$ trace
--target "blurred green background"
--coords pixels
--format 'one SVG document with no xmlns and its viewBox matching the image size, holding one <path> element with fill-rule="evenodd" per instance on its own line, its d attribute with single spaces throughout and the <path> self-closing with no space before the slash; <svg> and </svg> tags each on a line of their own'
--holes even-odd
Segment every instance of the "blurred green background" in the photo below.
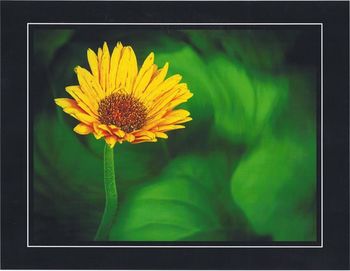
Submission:
<svg viewBox="0 0 350 271">
<path fill-rule="evenodd" d="M 54 104 L 53 98 L 70 96 L 64 90 L 65 86 L 78 84 L 73 69 L 77 64 L 87 68 L 86 49 L 96 50 L 106 40 L 111 50 L 117 40 L 134 48 L 140 66 L 150 51 L 155 52 L 155 62 L 160 66 L 169 61 L 169 76 L 178 72 L 194 94 L 193 98 L 181 107 L 190 110 L 193 121 L 186 124 L 186 129 L 169 132 L 169 139 L 157 142 L 134 145 L 126 143 L 115 147 L 115 157 L 117 181 L 120 198 L 118 213 L 109 240 L 127 241 L 316 241 L 316 117 L 317 67 L 318 51 L 313 48 L 319 44 L 312 30 L 226 29 L 178 30 L 170 29 L 94 28 L 84 27 L 77 29 L 33 29 L 32 34 L 30 102 L 33 122 L 33 162 L 31 226 L 31 242 L 41 244 L 70 243 L 93 240 L 104 208 L 103 155 L 104 142 L 95 140 L 93 136 L 80 136 L 71 131 L 77 122 Z"/>
</svg>

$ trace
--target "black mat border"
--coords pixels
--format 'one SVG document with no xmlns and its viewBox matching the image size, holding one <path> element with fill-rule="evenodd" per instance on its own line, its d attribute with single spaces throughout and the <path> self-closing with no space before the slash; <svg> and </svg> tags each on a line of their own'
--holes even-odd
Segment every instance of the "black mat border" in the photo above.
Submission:
<svg viewBox="0 0 350 271">
<path fill-rule="evenodd" d="M 222 268 L 227 269 L 349 269 L 349 198 L 348 143 L 349 65 L 348 2 L 209 2 L 166 2 L 131 2 L 31 2 L 1 2 L 1 51 L 2 55 L 1 74 L 1 130 L 2 150 L 1 209 L 2 213 L 1 252 L 3 268 L 74 268 L 94 269 L 109 268 L 125 268 L 208 269 Z M 324 26 L 324 173 L 325 206 L 324 249 L 214 249 L 180 248 L 176 249 L 94 248 L 27 248 L 25 235 L 26 215 L 26 181 L 26 117 L 26 22 L 124 22 L 233 22 L 237 23 L 250 22 L 297 22 L 322 22 Z"/>
</svg>

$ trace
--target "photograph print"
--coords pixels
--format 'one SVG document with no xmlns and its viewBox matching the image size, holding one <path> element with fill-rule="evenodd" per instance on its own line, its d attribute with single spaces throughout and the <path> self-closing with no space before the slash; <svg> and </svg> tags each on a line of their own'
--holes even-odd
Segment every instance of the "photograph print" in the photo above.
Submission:
<svg viewBox="0 0 350 271">
<path fill-rule="evenodd" d="M 140 25 L 96 24 L 64 25 L 47 25 L 43 24 L 28 24 L 29 75 L 30 165 L 28 180 L 29 197 L 28 244 L 43 246 L 97 245 L 163 246 L 266 246 L 321 245 L 320 195 L 321 177 L 318 171 L 319 120 L 321 52 L 321 25 L 268 25 L 260 24 L 196 25 L 176 24 Z"/>
</svg>

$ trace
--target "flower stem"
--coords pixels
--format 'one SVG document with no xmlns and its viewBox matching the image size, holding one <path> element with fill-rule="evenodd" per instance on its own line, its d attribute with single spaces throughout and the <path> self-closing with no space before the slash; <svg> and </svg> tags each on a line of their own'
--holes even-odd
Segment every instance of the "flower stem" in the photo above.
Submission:
<svg viewBox="0 0 350 271">
<path fill-rule="evenodd" d="M 95 240 L 98 241 L 107 240 L 112 223 L 117 211 L 118 203 L 118 198 L 116 184 L 115 180 L 114 161 L 114 152 L 113 154 L 114 149 L 109 147 L 106 143 L 104 150 L 104 181 L 106 197 L 104 213 L 95 237 Z"/>
</svg>

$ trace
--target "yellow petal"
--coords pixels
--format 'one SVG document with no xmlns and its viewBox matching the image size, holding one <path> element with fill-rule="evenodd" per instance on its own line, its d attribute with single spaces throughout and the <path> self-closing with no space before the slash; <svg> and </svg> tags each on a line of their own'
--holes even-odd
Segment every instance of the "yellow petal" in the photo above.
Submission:
<svg viewBox="0 0 350 271">
<path fill-rule="evenodd" d="M 154 65 L 150 67 L 144 74 L 137 85 L 134 90 L 134 93 L 135 97 L 140 97 L 141 95 L 148 85 L 151 79 L 155 69 L 155 65 Z M 136 83 L 135 84 L 136 86 Z"/>
<path fill-rule="evenodd" d="M 99 80 L 99 67 L 97 55 L 95 53 L 92 49 L 88 49 L 87 52 L 87 56 L 89 65 L 92 73 L 94 77 L 98 80 Z"/>
<path fill-rule="evenodd" d="M 194 95 L 192 93 L 189 93 L 185 94 L 179 97 L 177 97 L 167 105 L 168 110 L 169 109 L 171 109 L 182 103 L 187 102 L 189 98 L 190 98 Z"/>
<path fill-rule="evenodd" d="M 114 125 L 109 125 L 109 126 L 113 133 L 114 134 L 120 138 L 123 138 L 125 136 L 125 132 L 123 131 L 118 127 Z"/>
<path fill-rule="evenodd" d="M 177 109 L 179 110 L 175 110 L 170 112 L 165 116 L 168 117 L 177 117 L 184 118 L 189 116 L 190 114 L 190 112 L 186 110 L 182 109 Z"/>
<path fill-rule="evenodd" d="M 90 126 L 83 123 L 79 123 L 76 127 L 75 125 L 74 131 L 79 134 L 84 135 L 86 135 L 92 132 L 93 132 L 93 128 Z"/>
<path fill-rule="evenodd" d="M 179 124 L 191 121 L 193 119 L 190 117 L 182 118 L 174 117 L 170 117 L 172 118 L 167 118 L 162 120 L 154 126 L 163 126 L 173 124 Z"/>
<path fill-rule="evenodd" d="M 169 110 L 164 109 L 162 110 L 161 110 L 157 112 L 151 116 L 150 114 L 147 118 L 146 126 L 147 126 L 152 123 L 161 119 L 168 111 Z M 147 130 L 147 128 L 143 128 L 146 130 Z"/>
<path fill-rule="evenodd" d="M 184 119 L 176 122 L 176 124 L 179 124 L 191 121 L 194 120 L 190 117 L 187 117 Z"/>
<path fill-rule="evenodd" d="M 137 98 L 140 90 L 145 90 L 140 86 L 139 86 L 142 80 L 145 80 L 144 76 L 146 75 L 146 78 L 148 78 L 146 86 L 149 82 L 151 78 L 153 73 L 153 69 L 150 70 L 150 68 L 152 68 L 154 64 L 154 54 L 152 51 L 146 58 L 142 65 L 140 70 L 137 76 L 135 81 L 134 86 L 133 93 Z M 146 74 L 147 72 L 147 76 Z"/>
<path fill-rule="evenodd" d="M 76 115 L 77 114 L 83 114 L 87 115 L 81 108 L 77 107 L 65 107 L 63 110 L 65 113 L 70 114 Z"/>
<path fill-rule="evenodd" d="M 130 93 L 131 93 L 133 89 L 133 85 L 135 81 L 137 74 L 138 71 L 137 62 L 136 56 L 132 48 L 132 47 L 129 46 L 130 52 L 130 59 L 128 67 L 127 77 L 126 79 L 126 83 L 125 87 L 129 94 Z"/>
<path fill-rule="evenodd" d="M 115 89 L 116 79 L 118 68 L 120 60 L 123 47 L 121 43 L 119 42 L 118 42 L 114 49 L 112 53 L 110 67 L 110 72 L 107 91 L 106 94 L 107 96 L 111 94 Z"/>
<path fill-rule="evenodd" d="M 186 127 L 182 125 L 165 125 L 167 126 L 162 126 L 158 128 L 158 132 L 163 132 L 171 130 L 180 129 L 182 129 Z"/>
<path fill-rule="evenodd" d="M 184 103 L 188 101 L 188 99 L 174 99 L 174 100 L 170 102 L 167 106 L 167 109 L 170 110 L 174 108 L 179 105 L 179 104 Z"/>
<path fill-rule="evenodd" d="M 77 113 L 74 115 L 78 118 L 77 119 L 85 123 L 89 124 L 97 121 L 96 120 L 94 117 L 92 117 L 89 115 L 82 113 Z"/>
<path fill-rule="evenodd" d="M 180 88 L 176 93 L 175 97 L 173 97 L 173 99 L 165 104 L 162 102 L 164 104 L 160 105 L 158 100 L 157 103 L 156 101 L 153 111 L 153 115 L 155 110 L 155 112 L 158 112 L 156 108 L 160 108 L 163 106 L 162 110 L 166 110 L 168 111 L 174 108 L 178 105 L 185 102 L 193 96 L 193 93 L 192 93 L 187 89 Z M 165 95 L 161 97 L 163 98 L 162 99 L 167 96 Z"/>
<path fill-rule="evenodd" d="M 104 135 L 101 133 L 99 133 L 93 132 L 94 137 L 98 140 L 102 138 Z"/>
<path fill-rule="evenodd" d="M 154 54 L 152 51 L 147 57 L 143 63 L 141 68 L 138 74 L 136 79 L 135 84 L 134 86 L 136 87 L 139 83 L 144 75 L 152 66 L 154 62 Z"/>
<path fill-rule="evenodd" d="M 158 116 L 158 117 L 153 119 L 153 120 L 148 122 L 143 128 L 145 130 L 150 130 L 154 127 L 157 126 L 160 121 L 162 121 L 162 116 Z"/>
<path fill-rule="evenodd" d="M 142 131 L 135 132 L 133 133 L 136 138 L 142 137 L 146 137 L 150 139 L 155 139 L 155 133 L 154 133 L 150 131 L 146 131 L 142 130 Z"/>
<path fill-rule="evenodd" d="M 181 83 L 174 86 L 174 87 L 162 93 L 162 94 L 155 98 L 154 103 L 158 103 L 158 102 L 163 100 L 170 95 L 172 95 L 175 91 L 176 93 L 176 94 L 175 98 L 187 93 L 191 93 L 189 91 L 186 83 Z"/>
<path fill-rule="evenodd" d="M 147 96 L 149 94 L 147 93 L 152 93 L 153 90 L 161 84 L 164 80 L 166 76 L 168 69 L 168 64 L 167 62 L 161 70 L 160 70 L 159 74 L 155 76 L 148 86 L 144 92 Z"/>
<path fill-rule="evenodd" d="M 167 139 L 168 137 L 168 135 L 162 132 L 155 132 L 155 134 L 157 137 Z"/>
<path fill-rule="evenodd" d="M 100 71 L 100 67 L 102 60 L 102 55 L 103 53 L 101 48 L 98 48 L 98 51 L 97 56 L 99 65 L 99 69 Z"/>
<path fill-rule="evenodd" d="M 109 71 L 110 67 L 110 55 L 108 47 L 106 42 L 104 42 L 102 51 L 102 55 L 100 67 L 100 84 L 103 91 L 106 92 L 106 88 L 108 84 Z"/>
<path fill-rule="evenodd" d="M 192 94 L 187 87 L 187 84 L 179 84 L 178 87 L 179 85 L 179 90 L 180 90 L 175 98 L 188 99 L 192 97 L 193 96 L 193 92 Z"/>
<path fill-rule="evenodd" d="M 121 138 L 123 138 L 125 136 L 125 132 L 120 129 L 115 130 L 112 132 L 116 133 L 114 134 Z"/>
<path fill-rule="evenodd" d="M 79 109 L 71 107 L 66 107 L 68 108 L 63 109 L 63 111 L 77 119 L 82 122 L 86 124 L 90 124 L 96 122 L 96 119 L 93 117 L 87 114 L 80 111 Z"/>
<path fill-rule="evenodd" d="M 106 136 L 105 139 L 106 143 L 108 144 L 110 148 L 113 148 L 115 145 L 117 141 L 117 138 L 114 136 Z"/>
<path fill-rule="evenodd" d="M 96 79 L 89 71 L 79 66 L 75 67 L 75 71 L 77 74 L 78 79 L 80 87 L 80 88 L 85 95 L 90 99 L 90 101 L 97 104 L 97 101 L 105 97 L 104 91 L 102 90 L 100 85 Z"/>
<path fill-rule="evenodd" d="M 122 50 L 122 54 L 121 59 L 119 64 L 117 73 L 116 78 L 116 82 L 115 87 L 116 89 L 121 88 L 125 88 L 127 72 L 128 72 L 128 67 L 130 60 L 130 48 L 128 47 L 124 47 Z"/>
<path fill-rule="evenodd" d="M 165 107 L 176 97 L 178 90 L 177 90 L 173 92 L 168 93 L 170 94 L 169 95 L 165 95 L 159 100 L 153 104 L 148 113 L 149 117 L 151 117 L 159 112 Z"/>
<path fill-rule="evenodd" d="M 98 124 L 98 128 L 100 128 L 102 130 L 107 132 L 107 133 L 112 135 L 112 133 L 111 128 L 110 130 L 108 126 L 104 124 L 100 124 L 99 126 Z"/>
<path fill-rule="evenodd" d="M 125 137 L 124 138 L 129 142 L 133 142 L 135 140 L 135 136 L 132 134 L 125 134 Z"/>
<path fill-rule="evenodd" d="M 187 111 L 182 109 L 177 110 L 173 111 L 166 115 L 160 120 L 158 122 L 156 125 L 159 126 L 173 124 L 177 124 L 186 122 L 192 120 L 192 118 L 187 117 L 191 114 Z"/>
<path fill-rule="evenodd" d="M 89 97 L 82 92 L 80 86 L 67 86 L 65 89 L 77 102 L 78 105 L 89 114 L 97 116 L 98 115 L 97 110 L 98 108 L 96 103 L 90 101 Z"/>
<path fill-rule="evenodd" d="M 193 96 L 193 93 L 189 92 L 185 93 L 180 96 L 175 98 L 187 99 L 187 100 Z"/>
<path fill-rule="evenodd" d="M 193 118 L 188 117 L 191 113 L 186 110 L 182 109 L 178 109 L 178 110 L 168 112 L 167 114 L 163 114 L 167 111 L 161 111 L 164 113 L 160 113 L 153 118 L 149 121 L 147 123 L 144 127 L 143 129 L 147 130 L 151 130 L 153 127 L 174 124 L 178 124 L 190 121 Z"/>
<path fill-rule="evenodd" d="M 77 102 L 75 100 L 68 98 L 57 98 L 53 100 L 55 101 L 55 103 L 59 106 L 63 108 L 69 107 L 73 107 L 77 106 Z"/>
<path fill-rule="evenodd" d="M 131 143 L 133 144 L 137 144 L 147 142 L 157 142 L 157 138 L 151 139 L 147 137 L 141 137 L 136 139 L 134 139 L 136 140 Z"/>
<path fill-rule="evenodd" d="M 164 81 L 157 87 L 151 92 L 146 96 L 144 102 L 147 107 L 150 107 L 154 101 L 154 99 L 156 99 L 168 91 L 174 89 L 176 85 L 180 82 L 182 78 L 179 74 L 172 76 L 167 79 Z"/>
<path fill-rule="evenodd" d="M 92 125 L 94 131 L 93 132 L 94 135 L 96 139 L 99 139 L 103 137 L 104 136 L 108 135 L 108 133 L 103 130 L 100 127 L 99 129 L 99 124 L 98 122 L 94 122 Z"/>
</svg>

